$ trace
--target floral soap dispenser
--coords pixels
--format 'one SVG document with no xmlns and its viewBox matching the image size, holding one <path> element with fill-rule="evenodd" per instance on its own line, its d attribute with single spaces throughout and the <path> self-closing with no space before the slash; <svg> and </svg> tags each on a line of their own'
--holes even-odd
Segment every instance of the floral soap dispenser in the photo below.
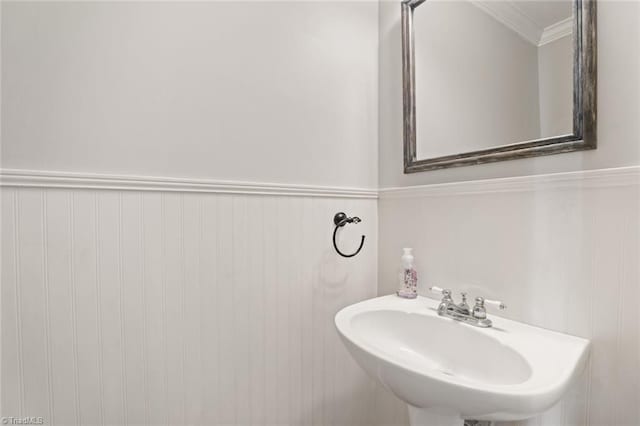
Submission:
<svg viewBox="0 0 640 426">
<path fill-rule="evenodd" d="M 400 274 L 400 287 L 397 292 L 397 296 L 409 299 L 413 299 L 417 297 L 417 273 L 413 265 L 414 257 L 412 254 L 412 248 L 403 248 L 402 265 L 403 270 Z"/>
</svg>

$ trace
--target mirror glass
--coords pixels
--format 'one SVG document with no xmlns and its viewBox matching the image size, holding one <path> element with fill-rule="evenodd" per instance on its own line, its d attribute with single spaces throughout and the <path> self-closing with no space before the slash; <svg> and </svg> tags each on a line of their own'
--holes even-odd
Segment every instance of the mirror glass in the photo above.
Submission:
<svg viewBox="0 0 640 426">
<path fill-rule="evenodd" d="M 452 155 L 543 138 L 571 135 L 573 130 L 573 10 L 571 0 L 545 1 L 529 1 L 521 0 L 501 1 L 427 0 L 414 10 L 413 22 L 415 62 L 416 159 L 420 160 Z"/>
</svg>

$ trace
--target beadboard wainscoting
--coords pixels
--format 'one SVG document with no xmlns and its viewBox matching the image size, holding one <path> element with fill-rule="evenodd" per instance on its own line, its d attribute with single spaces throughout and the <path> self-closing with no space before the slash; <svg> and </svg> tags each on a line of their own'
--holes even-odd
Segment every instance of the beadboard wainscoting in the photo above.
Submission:
<svg viewBox="0 0 640 426">
<path fill-rule="evenodd" d="M 535 325 L 592 339 L 590 362 L 584 374 L 562 401 L 542 416 L 516 424 L 546 426 L 637 426 L 640 418 L 640 373 L 637 368 L 640 357 L 640 266 L 640 166 L 615 169 L 380 190 L 379 211 L 379 278 L 380 294 L 388 294 L 396 289 L 396 279 L 402 247 L 413 247 L 418 271 L 420 294 L 428 295 L 428 286 L 436 285 L 504 301 L 509 308 L 500 315 Z M 385 413 L 396 418 L 405 415 L 404 406 L 396 401 L 395 411 L 389 406 Z"/>
<path fill-rule="evenodd" d="M 284 185 L 269 189 L 262 185 L 222 185 L 226 191 L 211 183 L 194 190 L 187 181 L 179 188 L 142 180 L 122 188 L 111 179 L 92 187 L 86 182 L 55 182 L 43 176 L 9 177 L 5 173 L 2 192 L 2 416 L 43 416 L 47 425 L 205 424 L 210 425 L 371 425 L 377 388 L 350 357 L 339 340 L 332 318 L 341 307 L 375 296 L 377 289 L 377 203 L 375 191 L 322 190 L 320 194 Z M 340 258 L 332 249 L 333 215 L 338 211 L 360 216 L 364 222 L 344 228 L 340 243 L 346 252 L 358 246 L 361 234 L 368 236 L 361 254 L 351 259 Z"/>
</svg>

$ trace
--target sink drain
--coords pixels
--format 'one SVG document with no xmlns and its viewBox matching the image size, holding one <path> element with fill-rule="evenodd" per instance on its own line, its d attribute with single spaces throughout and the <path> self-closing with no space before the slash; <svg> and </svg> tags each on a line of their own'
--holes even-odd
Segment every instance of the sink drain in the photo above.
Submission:
<svg viewBox="0 0 640 426">
<path fill-rule="evenodd" d="M 492 426 L 492 422 L 488 421 L 467 420 L 464 420 L 464 426 Z"/>
</svg>

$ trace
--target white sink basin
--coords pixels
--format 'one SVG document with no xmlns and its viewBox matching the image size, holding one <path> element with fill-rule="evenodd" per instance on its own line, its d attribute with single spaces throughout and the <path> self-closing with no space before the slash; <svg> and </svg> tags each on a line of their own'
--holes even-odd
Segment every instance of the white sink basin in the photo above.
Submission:
<svg viewBox="0 0 640 426">
<path fill-rule="evenodd" d="M 335 317 L 337 329 L 349 351 L 364 370 L 408 405 L 412 425 L 463 425 L 463 419 L 502 421 L 526 419 L 534 416 L 553 406 L 582 371 L 588 357 L 589 340 L 542 329 L 491 315 L 493 328 L 479 328 L 437 315 L 437 301 L 422 297 L 412 300 L 403 299 L 393 295 L 369 300 L 343 308 Z"/>
</svg>

